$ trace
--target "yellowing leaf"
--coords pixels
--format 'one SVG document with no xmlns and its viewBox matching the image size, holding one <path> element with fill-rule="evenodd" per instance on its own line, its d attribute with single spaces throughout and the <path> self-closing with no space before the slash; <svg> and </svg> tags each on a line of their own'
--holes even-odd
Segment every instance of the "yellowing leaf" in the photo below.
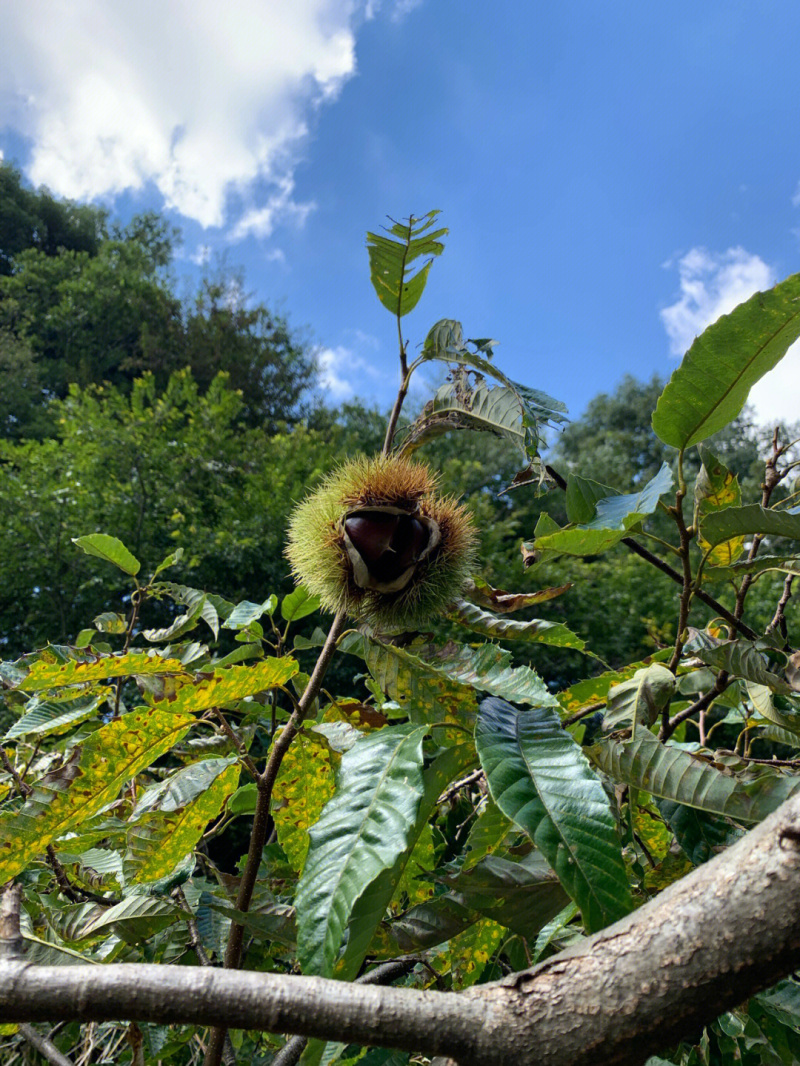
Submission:
<svg viewBox="0 0 800 1066">
<path fill-rule="evenodd" d="M 425 902 L 433 896 L 434 886 L 431 882 L 419 878 L 420 873 L 431 870 L 435 867 L 434 856 L 434 844 L 431 823 L 426 823 L 421 832 L 404 869 L 393 898 L 392 910 L 396 913 L 411 906 Z"/>
<path fill-rule="evenodd" d="M 179 660 L 167 659 L 142 652 L 135 652 L 122 655 L 99 656 L 91 661 L 50 662 L 43 658 L 32 664 L 27 675 L 18 687 L 23 691 L 32 692 L 101 680 L 108 678 L 138 675 L 163 674 L 187 675 L 184 665 Z"/>
<path fill-rule="evenodd" d="M 738 507 L 741 502 L 741 491 L 737 476 L 727 469 L 723 463 L 707 449 L 701 448 L 700 452 L 703 464 L 697 476 L 694 489 L 695 509 L 695 524 L 698 528 L 698 545 L 705 552 L 713 547 L 703 534 L 703 519 L 709 514 L 734 506 Z M 710 566 L 729 566 L 743 553 L 744 536 L 738 536 L 718 544 L 710 552 L 707 561 Z"/>
<path fill-rule="evenodd" d="M 203 674 L 199 680 L 178 686 L 174 693 L 159 697 L 153 696 L 148 697 L 153 706 L 168 707 L 174 711 L 183 710 L 195 712 L 228 704 L 284 684 L 298 672 L 298 664 L 293 658 L 270 658 L 248 666 L 228 666 L 216 669 L 212 674 Z"/>
<path fill-rule="evenodd" d="M 434 959 L 432 967 L 438 971 L 449 969 L 455 990 L 461 990 L 475 984 L 505 937 L 509 935 L 508 930 L 500 924 L 489 919 L 482 919 L 469 927 L 450 941 L 447 949 Z"/>
<path fill-rule="evenodd" d="M 223 769 L 213 782 L 191 802 L 176 810 L 156 810 L 147 813 L 131 827 L 128 839 L 130 853 L 126 863 L 127 875 L 137 882 L 153 881 L 168 875 L 195 846 L 208 824 L 220 811 L 226 800 L 236 789 L 240 771 L 239 764 L 231 764 Z"/>
<path fill-rule="evenodd" d="M 75 748 L 70 760 L 35 784 L 33 793 L 18 812 L 0 815 L 0 881 L 4 882 L 26 868 L 34 857 L 42 852 L 55 837 L 80 827 L 85 821 L 117 796 L 123 784 L 168 751 L 184 736 L 195 720 L 192 715 L 167 713 L 148 707 L 140 707 L 95 731 L 82 746 Z"/>
<path fill-rule="evenodd" d="M 334 793 L 334 772 L 337 759 L 325 740 L 319 733 L 310 731 L 299 734 L 284 757 L 273 791 L 273 815 L 279 841 L 294 869 L 302 873 L 309 844 L 308 830 L 318 819 L 323 808 Z"/>
</svg>

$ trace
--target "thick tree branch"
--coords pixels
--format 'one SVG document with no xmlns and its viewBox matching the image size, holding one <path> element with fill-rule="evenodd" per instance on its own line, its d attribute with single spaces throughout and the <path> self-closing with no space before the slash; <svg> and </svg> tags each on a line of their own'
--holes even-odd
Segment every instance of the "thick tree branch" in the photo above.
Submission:
<svg viewBox="0 0 800 1066">
<path fill-rule="evenodd" d="M 37 967 L 15 959 L 0 962 L 0 1021 L 95 1020 L 127 1019 L 268 1030 L 445 1055 L 464 1066 L 593 1066 L 599 1061 L 625 1066 L 643 1063 L 650 1054 L 685 1037 L 696 1036 L 700 1026 L 791 972 L 800 962 L 800 799 L 797 795 L 736 844 L 620 922 L 530 970 L 460 994 L 373 987 L 328 980 L 195 967 L 115 964 L 95 967 Z"/>
</svg>

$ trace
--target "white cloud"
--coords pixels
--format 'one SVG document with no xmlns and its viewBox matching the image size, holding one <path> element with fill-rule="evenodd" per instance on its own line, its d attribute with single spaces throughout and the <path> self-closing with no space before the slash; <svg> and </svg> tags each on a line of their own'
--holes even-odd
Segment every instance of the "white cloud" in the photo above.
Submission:
<svg viewBox="0 0 800 1066">
<path fill-rule="evenodd" d="M 698 247 L 691 250 L 678 261 L 681 296 L 675 303 L 661 311 L 661 318 L 670 340 L 670 352 L 681 357 L 696 337 L 709 325 L 757 292 L 773 287 L 777 280 L 775 273 L 760 257 L 738 246 L 720 254 Z M 782 360 L 752 388 L 748 401 L 754 408 L 757 421 L 765 425 L 776 421 L 795 422 L 800 421 L 800 341 L 792 345 Z M 669 262 L 664 266 L 671 268 L 674 264 Z"/>
<path fill-rule="evenodd" d="M 234 192 L 246 208 L 234 232 L 264 236 L 287 216 L 301 223 L 313 205 L 294 203 L 292 170 L 311 116 L 323 102 L 335 99 L 344 81 L 355 73 L 355 22 L 360 16 L 360 0 L 241 0 L 221 5 L 215 0 L 194 0 L 193 4 L 142 0 L 28 0 L 3 5 L 3 32 L 0 44 L 0 122 L 30 138 L 32 153 L 27 172 L 34 184 L 46 184 L 57 194 L 78 199 L 105 197 L 152 182 L 164 197 L 165 205 L 208 227 L 224 224 L 228 197 Z M 247 207 L 252 183 L 265 191 L 266 205 Z"/>
<path fill-rule="evenodd" d="M 336 402 L 351 399 L 358 395 L 364 397 L 374 390 L 365 387 L 365 378 L 374 383 L 379 382 L 382 376 L 380 370 L 371 362 L 358 355 L 351 349 L 341 345 L 334 348 L 324 347 L 318 350 L 316 354 L 320 375 L 320 387 L 327 392 L 329 398 Z"/>
<path fill-rule="evenodd" d="M 793 206 L 800 206 L 800 182 L 798 182 L 797 188 L 792 198 L 792 202 Z"/>
<path fill-rule="evenodd" d="M 800 340 L 791 346 L 781 361 L 752 388 L 748 401 L 755 409 L 757 421 L 762 424 L 772 425 L 779 421 L 788 424 L 800 424 Z"/>
<path fill-rule="evenodd" d="M 388 5 L 389 19 L 396 23 L 401 21 L 414 10 L 422 5 L 425 0 L 392 0 Z M 367 20 L 372 20 L 383 7 L 383 0 L 366 0 L 364 11 L 364 15 Z"/>
<path fill-rule="evenodd" d="M 723 314 L 727 314 L 755 292 L 771 287 L 776 281 L 774 272 L 759 256 L 751 254 L 741 247 L 732 248 L 723 253 L 712 253 L 701 247 L 695 247 L 681 258 L 678 264 L 681 297 L 673 304 L 663 309 L 660 314 L 670 340 L 670 349 L 673 355 L 682 356 L 697 335 Z"/>
<path fill-rule="evenodd" d="M 253 235 L 260 238 L 266 238 L 271 235 L 277 222 L 293 221 L 302 227 L 311 211 L 317 206 L 312 202 L 298 203 L 293 200 L 294 182 L 290 176 L 284 176 L 277 184 L 277 190 L 270 195 L 265 207 L 249 209 L 238 221 L 230 234 L 231 240 L 239 240 L 249 235 Z"/>
</svg>

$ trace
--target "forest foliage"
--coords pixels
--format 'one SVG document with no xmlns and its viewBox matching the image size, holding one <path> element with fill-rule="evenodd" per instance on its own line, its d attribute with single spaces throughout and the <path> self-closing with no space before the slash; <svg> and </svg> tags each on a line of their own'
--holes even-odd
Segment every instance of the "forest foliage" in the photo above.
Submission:
<svg viewBox="0 0 800 1066">
<path fill-rule="evenodd" d="M 5 714 L 0 781 L 0 883 L 15 877 L 24 889 L 23 931 L 32 963 L 177 962 L 357 979 L 376 962 L 402 960 L 406 987 L 462 990 L 541 960 L 622 917 L 733 841 L 800 787 L 800 669 L 792 583 L 800 572 L 797 444 L 784 426 L 760 438 L 743 409 L 750 388 L 800 336 L 800 274 L 753 298 L 699 336 L 668 384 L 627 380 L 570 424 L 562 403 L 505 375 L 490 339 L 467 340 L 460 322 L 436 322 L 413 357 L 401 339 L 399 399 L 388 419 L 357 406 L 332 410 L 310 400 L 314 357 L 282 320 L 207 280 L 192 302 L 177 301 L 169 273 L 173 236 L 153 217 L 110 233 L 104 215 L 28 192 L 3 168 L 17 213 L 0 213 L 0 370 L 4 396 L 36 395 L 30 406 L 8 400 L 0 446 L 0 666 Z M 291 581 L 283 550 L 289 512 L 345 457 L 379 454 L 428 462 L 444 495 L 459 495 L 477 527 L 477 562 L 466 586 L 421 633 L 391 632 L 391 591 L 379 625 L 320 614 L 318 597 Z M 798 985 L 789 978 L 711 1024 L 698 1041 L 662 1052 L 674 1064 L 793 1061 L 800 1056 Z M 379 299 L 398 322 L 419 301 L 447 233 L 434 211 L 368 236 L 370 274 Z M 64 1052 L 93 1045 L 117 1061 L 173 1062 L 222 1061 L 226 1035 L 179 1027 L 69 1024 L 54 1037 Z M 409 1056 L 311 1040 L 303 1063 L 403 1063 Z M 280 1063 L 287 1042 L 280 1034 L 230 1033 L 240 1060 Z M 442 382 L 423 409 L 403 410 L 411 376 L 429 363 L 442 365 Z M 343 511 L 338 536 L 353 516 L 384 514 L 376 504 Z M 425 553 L 411 552 L 412 581 L 424 578 Z"/>
</svg>

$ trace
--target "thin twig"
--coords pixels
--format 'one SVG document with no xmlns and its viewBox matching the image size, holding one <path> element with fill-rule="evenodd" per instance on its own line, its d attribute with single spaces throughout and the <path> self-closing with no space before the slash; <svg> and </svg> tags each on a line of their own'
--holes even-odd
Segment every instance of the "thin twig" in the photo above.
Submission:
<svg viewBox="0 0 800 1066">
<path fill-rule="evenodd" d="M 257 768 L 251 757 L 250 757 L 244 744 L 230 725 L 222 712 L 219 708 L 213 708 L 211 712 L 219 723 L 223 731 L 233 744 L 242 762 L 254 780 L 258 779 L 259 773 Z"/>
<path fill-rule="evenodd" d="M 41 1034 L 31 1025 L 27 1023 L 18 1023 L 18 1030 L 21 1036 L 53 1066 L 74 1066 L 74 1062 L 61 1052 L 51 1040 Z"/>
<path fill-rule="evenodd" d="M 698 587 L 693 595 L 747 638 L 753 640 L 758 639 L 758 634 L 739 619 L 734 616 L 732 612 L 704 590 Z M 664 574 L 677 584 L 683 585 L 683 576 L 662 559 L 648 550 L 631 537 L 624 537 L 620 542 L 629 550 L 644 560 Z M 566 491 L 567 482 L 561 474 L 552 467 L 548 465 L 544 468 L 560 489 Z"/>
<path fill-rule="evenodd" d="M 718 676 L 712 688 L 692 705 L 679 712 L 669 720 L 665 727 L 663 724 L 659 735 L 659 740 L 663 741 L 667 740 L 681 723 L 690 718 L 695 714 L 705 710 L 725 691 L 729 683 L 729 674 L 723 670 Z"/>
<path fill-rule="evenodd" d="M 786 620 L 784 614 L 785 609 L 792 594 L 792 587 L 795 575 L 791 574 L 787 574 L 785 578 L 783 591 L 780 599 L 777 605 L 775 613 L 771 621 L 766 628 L 765 633 L 768 635 L 778 628 L 786 640 L 787 635 L 786 628 Z"/>
<path fill-rule="evenodd" d="M 437 801 L 437 806 L 447 802 L 463 789 L 485 778 L 485 774 L 482 767 L 473 771 L 460 780 L 453 784 L 441 794 Z"/>
<path fill-rule="evenodd" d="M 81 886 L 74 885 L 70 880 L 52 845 L 48 845 L 46 849 L 46 861 L 53 871 L 58 886 L 62 893 L 72 902 L 91 901 L 106 907 L 110 907 L 120 902 L 120 898 L 107 897 L 94 892 Z"/>
<path fill-rule="evenodd" d="M 584 708 L 580 711 L 567 718 L 562 720 L 562 727 L 566 728 L 571 725 L 576 723 L 582 719 L 600 710 L 604 709 L 606 705 L 606 701 L 599 701 Z"/>
</svg>

